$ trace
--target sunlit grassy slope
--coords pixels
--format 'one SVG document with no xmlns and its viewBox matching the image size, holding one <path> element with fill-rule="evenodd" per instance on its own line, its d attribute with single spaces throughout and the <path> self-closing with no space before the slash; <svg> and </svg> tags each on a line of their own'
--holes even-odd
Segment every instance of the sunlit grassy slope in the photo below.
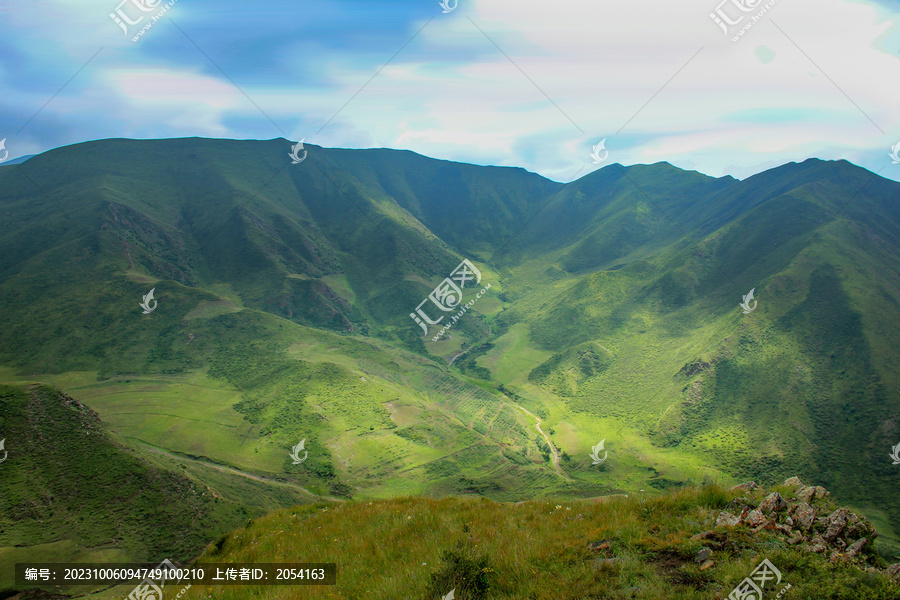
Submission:
<svg viewBox="0 0 900 600">
<path fill-rule="evenodd" d="M 636 496 L 609 498 L 602 502 L 548 500 L 511 504 L 479 499 L 448 498 L 440 500 L 404 497 L 387 500 L 312 505 L 282 510 L 256 520 L 214 542 L 196 563 L 334 562 L 338 569 L 337 586 L 194 586 L 181 597 L 189 599 L 220 598 L 226 600 L 256 597 L 274 600 L 326 598 L 337 599 L 373 597 L 397 600 L 410 598 L 439 599 L 452 592 L 458 600 L 637 598 L 653 600 L 683 600 L 723 598 L 766 558 L 781 572 L 781 581 L 773 591 L 769 581 L 767 595 L 789 586 L 787 597 L 809 598 L 890 600 L 900 594 L 900 585 L 885 575 L 826 560 L 823 555 L 805 552 L 777 532 L 721 529 L 708 539 L 694 539 L 696 535 L 714 528 L 717 513 L 739 494 L 714 487 L 687 488 L 655 498 Z M 713 562 L 701 569 L 696 557 L 705 547 Z M 838 506 L 829 500 L 822 510 L 826 512 Z M 779 492 L 789 495 L 794 489 L 778 487 Z"/>
</svg>

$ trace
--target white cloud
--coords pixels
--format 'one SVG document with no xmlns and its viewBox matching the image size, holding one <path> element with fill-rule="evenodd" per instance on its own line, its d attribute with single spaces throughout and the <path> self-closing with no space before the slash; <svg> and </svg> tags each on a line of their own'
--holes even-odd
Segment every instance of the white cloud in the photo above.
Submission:
<svg viewBox="0 0 900 600">
<path fill-rule="evenodd" d="M 273 41 L 249 24 L 244 40 L 256 38 L 260 45 L 243 49 L 247 60 L 236 60 L 218 48 L 217 60 L 252 99 L 252 103 L 187 41 L 174 50 L 150 40 L 173 25 L 160 22 L 136 45 L 124 39 L 109 17 L 117 0 L 54 0 L 43 3 L 23 3 L 3 13 L 18 29 L 5 32 L 29 65 L 53 66 L 53 85 L 19 86 L 6 66 L 0 74 L 0 106 L 41 106 L 101 45 L 106 48 L 25 133 L 37 137 L 41 124 L 63 119 L 83 121 L 74 131 L 87 131 L 92 121 L 118 128 L 124 135 L 254 137 L 291 136 L 326 146 L 406 148 L 438 158 L 523 167 L 564 181 L 581 167 L 594 168 L 588 155 L 591 145 L 606 137 L 611 161 L 626 164 L 664 160 L 714 175 L 746 176 L 765 166 L 809 157 L 844 158 L 877 170 L 900 135 L 895 98 L 900 97 L 900 58 L 886 50 L 898 35 L 896 18 L 886 7 L 869 1 L 825 0 L 815 3 L 780 0 L 736 44 L 728 40 L 708 16 L 719 0 L 588 2 L 581 0 L 464 0 L 454 12 L 436 17 L 319 135 L 315 134 L 409 37 L 399 36 L 390 48 L 361 43 L 332 55 L 298 50 L 318 47 L 316 38 Z M 187 0 L 180 0 L 172 10 L 195 31 L 201 22 Z M 280 66 L 261 78 L 255 70 L 277 61 Z M 412 36 L 425 22 L 410 22 L 405 35 Z"/>
<path fill-rule="evenodd" d="M 781 0 L 736 44 L 725 38 L 707 15 L 716 4 L 698 0 L 669 5 L 644 1 L 610 4 L 560 0 L 551 5 L 509 0 L 468 2 L 469 9 L 445 23 L 437 19 L 422 33 L 423 42 L 410 52 L 416 59 L 433 46 L 446 51 L 454 34 L 460 41 L 461 57 L 479 50 L 480 56 L 455 66 L 444 63 L 429 70 L 427 62 L 386 70 L 339 118 L 375 134 L 376 139 L 395 143 L 425 154 L 448 158 L 457 153 L 491 155 L 496 164 L 517 164 L 560 179 L 572 171 L 570 165 L 586 161 L 590 142 L 608 136 L 613 159 L 626 164 L 650 159 L 693 164 L 707 173 L 746 176 L 758 165 L 797 160 L 827 152 L 826 158 L 858 159 L 889 141 L 854 103 L 888 133 L 900 128 L 892 109 L 900 91 L 900 60 L 875 48 L 875 41 L 891 27 L 872 5 L 825 0 L 815 5 Z M 516 139 L 531 138 L 555 145 L 567 160 L 551 165 L 508 157 Z M 771 117 L 757 122 L 733 122 L 735 113 L 766 110 Z M 468 21 L 468 14 L 535 83 L 531 82 Z M 660 88 L 703 46 L 703 50 L 660 92 Z M 782 118 L 778 114 L 797 115 L 800 110 L 819 120 Z M 658 91 L 656 95 L 616 138 L 615 133 Z M 764 63 L 756 51 L 761 45 L 769 49 Z M 393 137 L 400 121 L 407 125 Z M 535 84 L 560 107 L 549 102 Z M 583 136 L 567 117 L 586 132 Z M 412 58 L 401 54 L 398 63 Z M 409 123 L 421 123 L 419 132 Z"/>
</svg>

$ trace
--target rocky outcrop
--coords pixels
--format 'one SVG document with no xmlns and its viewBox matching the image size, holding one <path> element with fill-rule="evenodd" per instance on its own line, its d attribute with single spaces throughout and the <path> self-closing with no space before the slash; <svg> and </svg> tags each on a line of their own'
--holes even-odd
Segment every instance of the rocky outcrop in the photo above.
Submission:
<svg viewBox="0 0 900 600">
<path fill-rule="evenodd" d="M 757 482 L 749 482 L 734 486 L 728 489 L 730 491 L 736 491 L 747 492 L 755 490 L 759 488 Z"/>
<path fill-rule="evenodd" d="M 753 531 L 771 530 L 784 535 L 789 543 L 811 553 L 822 553 L 835 562 L 848 561 L 856 563 L 862 568 L 870 568 L 876 561 L 873 546 L 877 533 L 866 517 L 855 513 L 846 507 L 830 510 L 824 502 L 831 494 L 822 486 L 805 486 L 796 476 L 784 481 L 784 486 L 796 489 L 793 497 L 785 498 L 777 492 L 768 493 L 755 507 L 754 501 L 744 497 L 735 498 L 717 515 L 716 528 L 749 527 Z M 729 489 L 749 495 L 760 488 L 755 482 L 749 482 Z M 887 568 L 884 572 L 900 581 L 900 562 Z"/>
<path fill-rule="evenodd" d="M 764 514 L 769 515 L 773 512 L 783 512 L 788 508 L 788 504 L 779 493 L 773 492 L 766 497 L 760 504 L 758 510 Z"/>
</svg>

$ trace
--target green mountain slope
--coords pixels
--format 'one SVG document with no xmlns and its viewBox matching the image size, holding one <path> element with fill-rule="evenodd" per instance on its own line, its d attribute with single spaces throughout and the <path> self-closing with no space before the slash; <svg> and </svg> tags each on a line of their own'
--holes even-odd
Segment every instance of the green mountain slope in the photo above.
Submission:
<svg viewBox="0 0 900 600">
<path fill-rule="evenodd" d="M 385 149 L 371 150 L 353 150 L 327 149 L 326 155 L 364 184 L 389 196 L 424 224 L 442 240 L 467 256 L 490 254 L 518 232 L 541 207 L 549 196 L 561 190 L 564 186 L 518 168 L 486 167 L 435 160 L 411 152 Z"/>
<path fill-rule="evenodd" d="M 4 566 L 15 562 L 82 561 L 142 562 L 172 558 L 185 561 L 202 549 L 215 532 L 224 533 L 253 517 L 274 509 L 311 501 L 304 494 L 291 490 L 254 492 L 239 478 L 217 475 L 214 490 L 195 477 L 195 469 L 130 447 L 117 436 L 110 434 L 95 412 L 71 397 L 47 386 L 32 385 L 27 387 L 0 386 L 0 425 L 8 454 L 0 469 L 0 561 Z M 4 567 L 0 572 L 0 593 L 13 585 L 13 571 Z"/>
<path fill-rule="evenodd" d="M 0 170 L 0 215 L 9 226 L 0 232 L 0 376 L 9 381 L 48 381 L 97 412 L 118 436 L 160 457 L 187 457 L 192 478 L 214 489 L 219 477 L 251 475 L 271 494 L 280 483 L 343 498 L 477 494 L 499 501 L 544 497 L 583 498 L 643 489 L 657 493 L 686 482 L 782 479 L 794 474 L 824 483 L 880 522 L 882 551 L 890 551 L 900 512 L 891 492 L 899 477 L 886 454 L 897 442 L 900 269 L 900 186 L 843 161 L 791 163 L 741 181 L 682 171 L 670 165 L 608 166 L 564 186 L 520 169 L 469 166 L 390 150 L 337 150 L 309 146 L 307 160 L 291 166 L 286 141 L 194 140 L 106 140 L 62 148 Z M 409 314 L 466 257 L 493 287 L 436 343 Z M 296 466 L 287 453 L 303 439 L 310 458 Z M 598 466 L 588 456 L 603 439 L 610 459 Z M 158 307 L 144 315 L 137 303 L 153 288 Z M 737 304 L 753 288 L 758 306 L 746 315 Z M 471 286 L 462 301 L 477 299 Z"/>
<path fill-rule="evenodd" d="M 617 164 L 604 167 L 570 184 L 550 198 L 538 217 L 503 251 L 508 260 L 520 261 L 532 257 L 540 261 L 550 257 L 564 270 L 573 273 L 584 273 L 630 260 L 673 243 L 686 233 L 680 222 L 684 215 L 692 212 L 696 203 L 724 188 L 729 190 L 735 182 L 732 178 L 715 179 L 695 172 L 685 172 L 666 163 L 652 165 L 641 165 L 625 168 Z"/>
<path fill-rule="evenodd" d="M 900 219 L 895 205 L 899 187 L 845 163 L 827 164 L 812 160 L 809 165 L 792 167 L 794 189 L 744 209 L 742 215 L 698 241 L 675 243 L 614 270 L 601 271 L 579 278 L 557 278 L 551 286 L 537 287 L 535 276 L 565 262 L 535 259 L 521 282 L 511 279 L 506 288 L 517 304 L 500 318 L 502 332 L 527 324 L 532 342 L 559 357 L 589 342 L 610 349 L 614 359 L 597 374 L 561 391 L 559 381 L 572 378 L 565 363 L 551 369 L 556 358 L 531 371 L 529 378 L 554 395 L 571 397 L 567 406 L 598 419 L 613 416 L 653 435 L 661 447 L 699 453 L 703 462 L 744 478 L 777 479 L 795 472 L 819 479 L 853 501 L 886 510 L 895 526 L 899 507 L 890 491 L 899 479 L 885 453 L 896 443 L 893 423 L 900 408 L 895 350 L 900 323 L 896 309 Z M 753 287 L 760 309 L 743 316 L 736 304 Z M 576 255 L 581 251 L 577 241 L 568 248 Z"/>
<path fill-rule="evenodd" d="M 403 277 L 418 273 L 427 277 L 450 269 L 460 261 L 436 238 L 399 205 L 335 167 L 327 155 L 313 150 L 302 171 L 284 168 L 283 141 L 251 143 L 246 150 L 242 144 L 193 139 L 152 142 L 109 140 L 60 149 L 40 156 L 22 166 L 1 171 L 3 219 L 18 226 L 0 236 L 0 272 L 6 277 L 20 272 L 33 260 L 46 260 L 54 250 L 53 261 L 82 259 L 81 268 L 91 270 L 112 259 L 159 279 L 170 279 L 189 286 L 228 285 L 241 302 L 300 322 L 339 331 L 384 322 L 385 305 L 412 301 L 421 293 Z M 47 265 L 33 264 L 29 271 L 46 273 Z"/>
</svg>

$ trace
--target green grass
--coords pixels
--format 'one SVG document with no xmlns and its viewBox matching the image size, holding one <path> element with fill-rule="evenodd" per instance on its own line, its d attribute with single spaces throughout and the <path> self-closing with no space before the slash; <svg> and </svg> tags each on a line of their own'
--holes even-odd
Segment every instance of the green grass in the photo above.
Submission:
<svg viewBox="0 0 900 600">
<path fill-rule="evenodd" d="M 319 496 L 288 483 L 259 480 L 259 476 L 223 467 L 204 460 L 157 451 L 149 446 L 109 433 L 91 409 L 45 385 L 0 387 L 0 428 L 4 433 L 9 456 L 0 471 L 0 560 L 4 565 L 19 562 L 142 562 L 171 558 L 184 561 L 199 552 L 211 539 L 254 517 L 284 507 L 322 500 Z M 12 586 L 11 569 L 0 570 L 0 592 Z"/>
<path fill-rule="evenodd" d="M 686 600 L 725 596 L 765 558 L 782 571 L 782 586 L 791 583 L 790 598 L 896 598 L 900 587 L 883 575 L 870 575 L 848 565 L 829 564 L 822 556 L 803 553 L 772 532 L 753 534 L 739 528 L 712 542 L 692 540 L 692 536 L 712 528 L 717 514 L 737 494 L 715 487 L 681 489 L 656 498 L 609 498 L 602 502 L 548 500 L 512 505 L 480 499 L 447 498 L 442 500 L 402 497 L 388 500 L 299 507 L 275 512 L 225 536 L 199 557 L 196 564 L 226 562 L 335 562 L 338 566 L 337 586 L 278 586 L 253 588 L 253 595 L 270 600 L 311 598 L 406 597 L 440 598 L 455 588 L 459 600 L 531 598 L 587 598 L 594 597 Z M 184 598 L 244 598 L 249 590 L 238 586 L 194 586 Z M 702 547 L 713 545 L 713 567 L 701 572 L 693 558 Z M 608 540 L 609 550 L 589 550 L 588 542 Z"/>
</svg>

